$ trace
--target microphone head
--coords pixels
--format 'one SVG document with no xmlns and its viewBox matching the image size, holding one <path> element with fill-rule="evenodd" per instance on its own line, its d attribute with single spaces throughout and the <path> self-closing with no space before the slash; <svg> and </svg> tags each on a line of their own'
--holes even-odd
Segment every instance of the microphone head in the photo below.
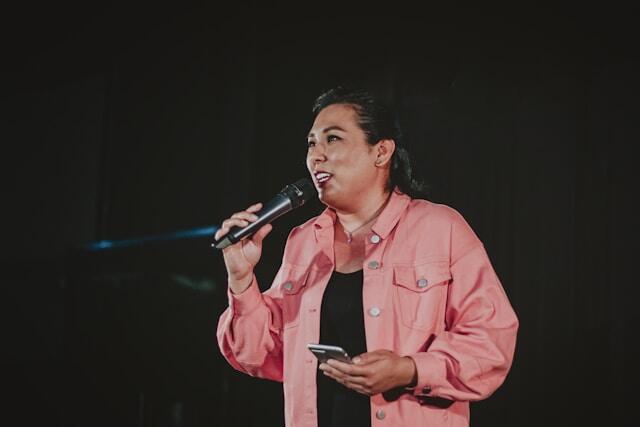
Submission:
<svg viewBox="0 0 640 427">
<path fill-rule="evenodd" d="M 312 182 L 307 178 L 302 178 L 292 184 L 290 184 L 283 188 L 280 193 L 285 195 L 291 202 L 292 208 L 296 208 L 303 205 L 307 201 L 315 194 L 315 188 Z"/>
</svg>

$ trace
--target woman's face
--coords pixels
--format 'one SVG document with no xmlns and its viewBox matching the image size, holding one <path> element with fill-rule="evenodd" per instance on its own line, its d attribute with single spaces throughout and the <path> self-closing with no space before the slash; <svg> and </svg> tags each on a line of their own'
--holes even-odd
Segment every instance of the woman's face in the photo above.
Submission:
<svg viewBox="0 0 640 427">
<path fill-rule="evenodd" d="M 307 167 L 311 175 L 321 201 L 331 207 L 348 210 L 357 207 L 359 201 L 364 200 L 364 195 L 371 190 L 377 180 L 378 171 L 375 166 L 376 154 L 374 147 L 367 143 L 365 134 L 358 124 L 358 116 L 353 107 L 345 104 L 332 104 L 320 111 L 313 124 L 308 136 Z"/>
</svg>

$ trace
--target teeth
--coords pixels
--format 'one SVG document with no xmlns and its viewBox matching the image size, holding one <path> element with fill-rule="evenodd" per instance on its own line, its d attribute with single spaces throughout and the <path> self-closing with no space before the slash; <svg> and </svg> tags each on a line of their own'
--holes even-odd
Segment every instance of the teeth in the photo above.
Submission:
<svg viewBox="0 0 640 427">
<path fill-rule="evenodd" d="M 315 175 L 318 182 L 324 182 L 328 180 L 331 176 L 331 174 L 322 172 Z"/>
</svg>

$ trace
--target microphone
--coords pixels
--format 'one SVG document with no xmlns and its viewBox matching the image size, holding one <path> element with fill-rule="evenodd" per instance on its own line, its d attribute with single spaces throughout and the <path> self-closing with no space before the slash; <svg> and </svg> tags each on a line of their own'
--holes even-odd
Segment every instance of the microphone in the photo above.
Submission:
<svg viewBox="0 0 640 427">
<path fill-rule="evenodd" d="M 261 210 L 255 213 L 258 217 L 256 221 L 242 228 L 236 226 L 231 228 L 227 234 L 222 236 L 220 240 L 214 242 L 211 246 L 217 249 L 223 249 L 243 239 L 251 236 L 264 225 L 271 222 L 286 213 L 302 205 L 311 198 L 315 189 L 311 181 L 307 178 L 302 178 L 294 183 L 286 186 L 271 200 L 264 205 Z"/>
</svg>

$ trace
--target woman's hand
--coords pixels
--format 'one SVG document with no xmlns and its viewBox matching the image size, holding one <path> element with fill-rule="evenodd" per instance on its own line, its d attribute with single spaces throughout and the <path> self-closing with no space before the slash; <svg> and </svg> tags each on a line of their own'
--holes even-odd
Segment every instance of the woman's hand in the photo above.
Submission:
<svg viewBox="0 0 640 427">
<path fill-rule="evenodd" d="M 344 363 L 333 359 L 329 360 L 325 363 L 320 364 L 319 368 L 326 375 L 347 387 L 361 393 L 369 396 L 384 392 L 399 387 L 411 386 L 417 373 L 414 361 L 409 357 L 402 357 L 389 350 L 378 350 L 360 355 L 353 358 L 353 364 Z"/>
<path fill-rule="evenodd" d="M 238 294 L 242 292 L 250 285 L 253 278 L 253 269 L 260 259 L 262 250 L 262 241 L 272 229 L 271 224 L 266 224 L 259 229 L 252 237 L 240 241 L 223 249 L 223 255 L 228 275 L 229 286 L 232 292 Z M 235 213 L 223 222 L 220 229 L 216 232 L 214 238 L 218 240 L 229 232 L 233 226 L 245 227 L 259 218 L 254 214 L 262 208 L 261 202 L 249 207 L 244 211 Z"/>
</svg>

